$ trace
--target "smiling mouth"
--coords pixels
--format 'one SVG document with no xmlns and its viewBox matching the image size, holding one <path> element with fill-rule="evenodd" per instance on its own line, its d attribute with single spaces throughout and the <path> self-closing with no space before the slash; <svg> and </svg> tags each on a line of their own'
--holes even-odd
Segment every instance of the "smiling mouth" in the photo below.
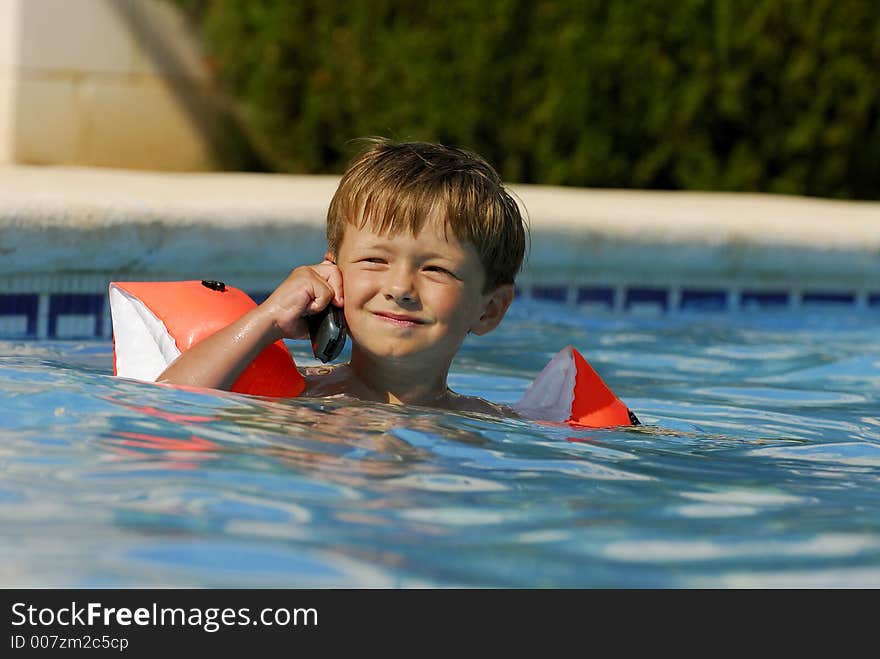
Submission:
<svg viewBox="0 0 880 659">
<path fill-rule="evenodd" d="M 424 321 L 408 316 L 389 313 L 378 312 L 374 312 L 374 316 L 378 317 L 379 319 L 401 327 L 410 327 L 424 324 Z"/>
</svg>

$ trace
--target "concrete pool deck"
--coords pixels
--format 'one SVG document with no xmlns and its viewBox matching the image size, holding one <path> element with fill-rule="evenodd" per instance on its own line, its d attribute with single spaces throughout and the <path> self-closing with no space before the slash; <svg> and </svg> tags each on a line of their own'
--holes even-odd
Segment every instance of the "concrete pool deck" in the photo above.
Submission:
<svg viewBox="0 0 880 659">
<path fill-rule="evenodd" d="M 0 294 L 67 291 L 104 293 L 110 279 L 221 279 L 251 291 L 271 290 L 291 268 L 322 258 L 325 214 L 339 177 L 233 173 L 167 173 L 89 168 L 12 166 L 0 169 Z M 512 189 L 527 208 L 531 227 L 531 248 L 519 284 L 522 292 L 564 301 L 605 301 L 601 294 L 579 294 L 576 286 L 609 286 L 609 307 L 620 308 L 628 299 L 621 289 L 652 287 L 669 291 L 662 308 L 673 307 L 683 288 L 739 290 L 780 290 L 849 291 L 856 303 L 871 304 L 880 291 L 880 202 L 851 202 L 778 195 L 591 189 L 512 185 Z"/>
</svg>

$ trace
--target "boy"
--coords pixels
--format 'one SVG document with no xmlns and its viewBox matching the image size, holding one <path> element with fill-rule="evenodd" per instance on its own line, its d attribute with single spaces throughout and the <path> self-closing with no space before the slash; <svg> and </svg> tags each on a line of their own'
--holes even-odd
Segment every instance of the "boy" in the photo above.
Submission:
<svg viewBox="0 0 880 659">
<path fill-rule="evenodd" d="M 280 338 L 308 339 L 305 316 L 318 313 L 331 303 L 343 309 L 352 343 L 351 362 L 337 366 L 302 369 L 307 384 L 303 396 L 349 395 L 364 400 L 506 415 L 515 413 L 485 400 L 456 394 L 446 384 L 449 366 L 468 333 L 486 334 L 499 325 L 514 297 L 514 279 L 523 261 L 526 230 L 519 208 L 492 167 L 481 158 L 464 150 L 426 143 L 398 143 L 375 138 L 347 169 L 331 202 L 327 222 L 327 250 L 323 263 L 296 268 L 260 306 L 185 352 L 158 377 L 159 382 L 226 389 L 264 347 Z"/>
</svg>

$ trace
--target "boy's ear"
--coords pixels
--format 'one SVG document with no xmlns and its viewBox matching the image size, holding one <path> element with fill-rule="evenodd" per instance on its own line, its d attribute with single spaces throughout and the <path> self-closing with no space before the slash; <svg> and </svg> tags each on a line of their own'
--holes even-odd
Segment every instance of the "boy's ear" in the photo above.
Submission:
<svg viewBox="0 0 880 659">
<path fill-rule="evenodd" d="M 486 334 L 496 328 L 503 318 L 514 298 L 515 289 L 513 284 L 504 284 L 498 286 L 484 296 L 484 308 L 483 313 L 477 321 L 470 328 L 471 332 L 478 335 Z"/>
<path fill-rule="evenodd" d="M 334 254 L 329 250 L 325 252 L 324 259 L 325 261 L 329 261 L 335 264 L 336 263 L 336 259 Z"/>
</svg>

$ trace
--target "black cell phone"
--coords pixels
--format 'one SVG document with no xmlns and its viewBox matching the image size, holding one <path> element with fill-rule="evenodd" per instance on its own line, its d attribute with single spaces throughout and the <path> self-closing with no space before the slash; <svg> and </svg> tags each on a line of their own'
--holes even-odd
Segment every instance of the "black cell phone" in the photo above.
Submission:
<svg viewBox="0 0 880 659">
<path fill-rule="evenodd" d="M 322 362 L 326 363 L 338 357 L 345 345 L 347 337 L 347 331 L 343 309 L 330 304 L 321 312 L 306 317 L 314 356 Z"/>
</svg>

